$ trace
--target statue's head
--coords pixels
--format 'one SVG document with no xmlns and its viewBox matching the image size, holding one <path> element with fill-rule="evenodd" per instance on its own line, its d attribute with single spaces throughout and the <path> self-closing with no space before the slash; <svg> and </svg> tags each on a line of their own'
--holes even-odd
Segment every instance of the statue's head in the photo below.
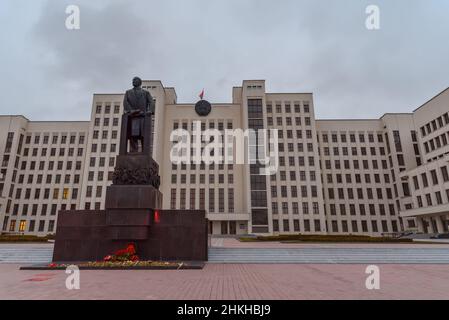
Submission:
<svg viewBox="0 0 449 320">
<path fill-rule="evenodd" d="M 133 80 L 133 86 L 136 88 L 140 87 L 142 84 L 142 80 L 138 77 L 134 77 Z"/>
</svg>

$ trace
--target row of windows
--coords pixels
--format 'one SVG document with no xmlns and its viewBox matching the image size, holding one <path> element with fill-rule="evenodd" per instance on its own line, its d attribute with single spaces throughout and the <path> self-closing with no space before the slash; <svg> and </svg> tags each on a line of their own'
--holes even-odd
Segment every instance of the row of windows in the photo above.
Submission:
<svg viewBox="0 0 449 320">
<path fill-rule="evenodd" d="M 296 145 L 296 151 L 295 148 L 295 144 L 293 143 L 289 143 L 283 144 L 285 143 L 279 143 L 278 146 L 278 151 L 282 153 L 286 150 L 289 152 L 293 153 L 294 152 L 302 153 L 306 151 L 309 152 L 313 153 L 314 151 L 314 147 L 313 143 L 306 143 L 308 144 L 298 143 Z M 305 148 L 306 145 L 306 150 Z"/>
<path fill-rule="evenodd" d="M 334 169 L 339 170 L 343 168 L 346 170 L 360 170 L 361 166 L 360 165 L 361 162 L 363 170 L 370 170 L 371 168 L 374 170 L 380 170 L 379 164 L 379 160 L 372 160 L 371 163 L 372 165 L 370 169 L 370 161 L 366 160 L 358 161 L 360 160 L 353 160 L 352 163 L 352 167 L 351 165 L 351 161 L 349 160 L 343 160 L 345 161 L 338 160 L 334 160 L 333 162 L 330 160 L 325 160 L 324 165 L 325 163 L 325 169 L 330 170 Z M 382 160 L 381 163 L 383 171 L 388 169 L 388 164 L 386 160 Z M 332 162 L 334 165 L 333 169 L 332 167 Z"/>
<path fill-rule="evenodd" d="M 194 170 L 198 169 L 196 164 L 189 164 L 191 165 L 183 164 L 179 165 L 175 164 L 172 164 L 172 171 L 175 171 L 179 169 L 182 171 Z M 198 166 L 200 170 L 207 170 L 205 169 L 211 170 L 215 170 L 215 164 L 213 163 L 209 165 L 204 164 L 206 163 L 202 163 Z M 232 164 L 228 164 L 227 166 L 227 170 L 231 172 L 234 168 L 234 165 Z M 218 170 L 221 171 L 225 170 L 225 165 L 223 164 L 219 164 L 218 166 Z"/>
<path fill-rule="evenodd" d="M 108 127 L 110 124 L 111 123 L 110 118 L 103 118 L 103 127 Z M 115 127 L 119 126 L 119 118 L 112 118 L 112 126 Z M 95 118 L 94 121 L 94 125 L 95 127 L 99 127 L 101 124 L 101 118 Z"/>
<path fill-rule="evenodd" d="M 307 198 L 310 194 L 312 198 L 317 198 L 318 196 L 318 191 L 317 186 L 301 186 L 300 189 L 300 193 L 302 198 Z M 280 186 L 279 191 L 280 189 L 280 197 L 284 198 L 288 198 L 289 197 L 288 192 L 288 187 L 286 186 Z M 299 193 L 298 191 L 298 187 L 296 186 L 291 186 L 290 189 L 290 197 L 293 198 L 297 198 Z M 271 197 L 273 198 L 277 198 L 278 196 L 278 186 L 272 186 L 271 189 Z M 310 188 L 310 192 L 309 194 L 309 190 Z"/>
<path fill-rule="evenodd" d="M 110 131 L 104 130 L 101 132 L 102 134 L 101 138 L 105 140 L 107 140 L 109 136 L 109 132 Z M 111 130 L 111 139 L 115 140 L 116 139 L 118 138 L 118 132 L 117 130 L 113 130 L 112 132 Z M 93 139 L 95 140 L 99 139 L 100 133 L 100 131 L 98 130 L 94 130 L 93 133 Z"/>
<path fill-rule="evenodd" d="M 430 207 L 434 205 L 441 205 L 444 203 L 449 203 L 449 189 L 447 189 L 446 192 L 446 201 L 443 200 L 443 197 L 442 192 L 439 191 L 434 193 L 434 198 L 433 198 L 431 193 L 425 195 L 424 199 L 426 200 L 426 207 Z M 418 208 L 423 208 L 424 206 L 423 197 L 421 196 L 416 196 L 416 201 Z"/>
<path fill-rule="evenodd" d="M 367 136 L 366 133 L 358 133 L 360 134 L 351 133 L 349 134 L 349 138 L 348 140 L 348 135 L 345 133 L 335 134 L 331 134 L 329 140 L 329 135 L 323 132 L 322 136 L 322 140 L 325 144 L 330 142 L 335 143 L 348 143 L 346 142 L 355 143 L 367 143 L 365 142 L 374 143 L 382 143 L 384 142 L 383 135 L 379 133 L 375 135 L 370 133 Z M 375 141 L 375 137 L 377 137 L 377 141 Z"/>
<path fill-rule="evenodd" d="M 91 149 L 91 153 L 95 153 L 99 152 L 104 153 L 108 152 L 107 144 L 100 144 L 100 148 L 99 149 L 97 144 L 92 144 Z M 117 151 L 117 145 L 115 144 L 111 144 L 109 148 L 109 152 L 114 153 L 118 152 Z"/>
<path fill-rule="evenodd" d="M 341 232 L 348 233 L 350 232 L 355 233 L 362 232 L 366 233 L 371 232 L 376 233 L 380 232 L 378 221 L 372 220 L 370 224 L 371 226 L 371 230 L 368 229 L 369 221 L 365 220 L 359 221 L 345 221 L 341 221 L 341 229 L 338 221 L 331 221 L 331 232 L 337 233 L 341 231 Z M 300 220 L 293 220 L 293 227 L 292 229 L 291 220 L 285 219 L 280 221 L 278 220 L 273 220 L 273 232 L 280 232 L 280 222 L 282 222 L 282 226 L 283 228 L 281 232 L 303 232 L 311 232 L 310 224 L 310 220 L 303 220 L 303 229 L 301 230 L 300 224 Z M 384 233 L 387 233 L 391 231 L 398 232 L 398 225 L 396 220 L 391 221 L 391 230 L 389 227 L 388 221 L 382 220 L 380 225 L 382 229 L 380 230 Z M 320 231 L 320 221 L 315 219 L 315 231 Z M 349 228 L 349 222 L 351 227 L 351 231 Z"/>
<path fill-rule="evenodd" d="M 40 149 L 40 156 L 43 157 L 47 157 L 47 155 L 51 156 L 49 157 L 54 157 L 58 156 L 63 157 L 67 154 L 70 158 L 75 156 L 75 150 L 76 152 L 76 156 L 78 157 L 82 157 L 83 155 L 83 148 L 67 148 L 69 149 L 63 148 L 59 148 L 59 152 L 57 148 L 50 148 L 50 152 L 48 153 L 48 149 L 47 148 L 44 148 Z M 39 154 L 39 150 L 38 148 L 35 148 L 31 149 L 31 156 L 36 158 Z M 28 148 L 24 148 L 24 151 L 23 156 L 27 158 L 30 154 L 30 149 Z"/>
<path fill-rule="evenodd" d="M 86 198 L 90 198 L 94 197 L 94 187 L 92 186 L 87 186 L 86 191 Z M 101 198 L 103 195 L 103 186 L 96 186 L 95 191 L 95 197 L 97 198 Z"/>
<path fill-rule="evenodd" d="M 293 118 L 289 117 L 285 117 L 285 122 L 286 126 L 293 126 Z M 276 117 L 276 125 L 279 126 L 283 126 L 284 124 L 284 119 L 281 117 Z M 310 117 L 306 117 L 305 116 L 304 121 L 305 126 L 311 126 L 312 122 Z M 302 118 L 300 117 L 295 117 L 295 125 L 298 126 L 302 126 Z M 274 124 L 274 118 L 268 116 L 267 121 L 267 122 L 269 126 L 273 126 Z"/>
<path fill-rule="evenodd" d="M 352 216 L 366 216 L 368 212 L 369 215 L 374 216 L 378 215 L 383 216 L 387 216 L 386 205 L 384 204 L 378 204 L 377 206 L 374 204 L 368 204 L 368 211 L 366 209 L 366 204 L 359 204 L 358 206 L 355 204 L 349 204 L 349 207 L 345 204 L 339 204 L 338 206 L 335 204 L 329 204 L 330 215 L 335 216 L 339 214 L 341 216 L 351 215 Z M 394 217 L 396 213 L 394 204 L 389 204 L 388 206 L 389 214 Z"/>
<path fill-rule="evenodd" d="M 27 166 L 28 166 L 28 170 L 35 170 L 44 171 L 47 164 L 47 170 L 50 171 L 56 170 L 60 171 L 65 169 L 66 170 L 70 170 L 74 169 L 78 171 L 79 170 L 81 170 L 82 166 L 82 162 L 80 161 L 72 162 L 74 161 L 56 161 L 58 162 L 52 161 L 38 161 L 40 162 L 32 161 L 23 161 L 22 160 L 20 169 L 23 170 L 27 170 Z M 29 167 L 28 165 L 29 162 Z"/>
<path fill-rule="evenodd" d="M 53 175 L 49 174 L 45 176 L 45 183 L 44 181 L 44 175 L 41 174 L 37 175 L 32 174 L 28 175 L 25 181 L 25 175 L 20 174 L 17 181 L 20 185 L 25 183 L 29 185 L 34 183 L 39 184 L 46 183 L 44 184 L 58 184 L 62 183 L 67 184 L 80 184 L 80 175 L 78 174 L 73 175 L 67 174 L 63 176 L 60 174 Z M 15 180 L 14 176 L 12 182 L 15 182 L 16 178 Z"/>
<path fill-rule="evenodd" d="M 290 171 L 289 173 L 290 181 L 297 181 L 297 178 L 299 175 L 299 181 L 305 182 L 303 181 L 307 181 L 307 172 L 309 173 L 309 175 L 310 181 L 314 182 L 317 180 L 316 173 L 315 171 L 304 171 L 300 171 L 298 176 L 297 171 Z M 280 181 L 287 181 L 287 172 L 285 171 L 279 171 L 279 176 L 273 175 L 270 178 L 272 182 L 276 182 L 279 178 Z"/>
<path fill-rule="evenodd" d="M 218 182 L 220 184 L 224 184 L 225 182 L 225 175 L 223 174 L 218 174 L 218 180 L 216 175 L 209 175 L 209 176 L 208 180 L 209 184 L 214 184 Z M 183 184 L 187 184 L 187 176 L 189 176 L 185 174 L 181 174 L 178 182 L 178 175 L 174 174 L 171 177 L 171 182 L 172 184 L 176 184 L 180 183 Z M 189 184 L 196 184 L 197 182 L 197 175 L 193 174 L 191 174 Z M 206 182 L 206 175 L 204 174 L 200 174 L 199 177 L 199 183 L 201 184 L 205 184 Z M 230 184 L 234 184 L 234 177 L 233 173 L 228 175 L 227 183 Z"/>
<path fill-rule="evenodd" d="M 70 195 L 70 188 L 66 188 L 60 189 L 55 187 L 52 192 L 50 188 L 40 189 L 41 188 L 34 189 L 34 193 L 32 194 L 32 188 L 21 189 L 23 188 L 16 188 L 15 200 L 23 199 L 27 200 L 32 198 L 36 200 L 43 199 L 50 199 L 56 200 L 60 199 L 65 200 L 70 200 L 68 199 L 76 200 L 78 196 L 78 188 L 73 188 Z"/>
<path fill-rule="evenodd" d="M 110 114 L 111 112 L 111 106 L 110 104 L 106 104 L 103 109 L 103 107 L 102 104 L 97 104 L 96 107 L 96 114 L 101 114 L 103 110 L 104 112 L 104 114 Z M 113 109 L 114 114 L 119 114 L 120 112 L 121 107 L 119 103 L 115 103 Z"/>
<path fill-rule="evenodd" d="M 56 216 L 58 212 L 58 207 L 60 211 L 64 211 L 70 208 L 70 210 L 76 210 L 76 204 L 70 204 L 69 206 L 66 204 L 62 204 L 59 206 L 56 204 L 46 204 L 46 203 L 39 206 L 38 204 L 23 204 L 20 208 L 19 204 L 14 204 L 12 212 L 12 216 L 25 216 L 29 215 L 34 216 L 45 216 L 49 215 L 52 216 Z"/>
<path fill-rule="evenodd" d="M 99 157 L 97 162 L 97 158 L 95 157 L 90 157 L 89 161 L 89 165 L 90 167 L 94 167 L 98 164 L 99 167 L 104 167 L 106 166 L 106 162 L 108 159 L 108 165 L 109 167 L 113 167 L 115 164 L 115 158 L 113 157 L 105 158 L 107 157 Z"/>
<path fill-rule="evenodd" d="M 305 167 L 306 165 L 306 160 L 309 167 L 314 167 L 316 163 L 315 158 L 314 156 L 308 157 L 301 156 L 296 158 L 294 157 L 288 157 L 288 160 L 289 166 L 296 166 L 296 164 L 300 167 Z M 279 157 L 279 166 L 281 167 L 285 167 L 286 165 L 286 161 L 285 157 Z"/>
<path fill-rule="evenodd" d="M 294 139 L 293 130 L 285 130 L 285 133 L 283 130 L 279 130 L 277 131 L 278 137 L 278 139 L 284 139 L 285 136 L 286 138 L 287 139 Z M 304 135 L 302 130 L 295 130 L 296 135 L 296 139 L 303 139 Z M 306 139 L 313 139 L 313 137 L 312 130 L 306 130 L 305 133 L 306 133 L 305 136 Z M 272 127 L 272 124 L 269 123 L 268 125 Z M 261 129 L 259 128 L 258 128 L 256 129 Z"/>
<path fill-rule="evenodd" d="M 196 202 L 197 196 L 197 189 L 179 189 L 179 198 L 180 204 L 178 209 L 177 206 L 178 189 L 171 189 L 170 208 L 173 210 L 179 209 L 184 211 L 187 207 L 187 202 L 188 200 L 190 210 L 206 210 L 206 192 L 208 192 L 209 199 L 208 206 L 208 212 L 211 213 L 217 212 L 220 213 L 225 213 L 225 190 L 226 189 L 222 188 L 217 189 L 199 189 L 199 203 Z M 227 194 L 228 198 L 227 205 L 227 213 L 234 213 L 234 189 L 227 189 Z M 216 205 L 216 191 L 218 191 L 218 212 Z"/>
<path fill-rule="evenodd" d="M 413 180 L 414 188 L 415 190 L 419 190 L 422 185 L 422 188 L 426 188 L 430 186 L 428 176 L 426 172 L 425 172 L 418 176 L 413 176 Z M 439 180 L 437 171 L 436 169 L 430 171 L 431 182 L 434 186 L 439 184 Z M 440 170 L 443 180 L 443 182 L 449 182 L 449 178 L 448 167 L 444 166 L 440 168 Z M 420 182 L 419 180 L 421 180 L 421 184 Z M 420 177 L 421 179 L 418 178 Z"/>
<path fill-rule="evenodd" d="M 210 129 L 217 129 L 220 131 L 224 131 L 225 129 L 225 123 L 226 125 L 226 129 L 231 130 L 233 129 L 233 124 L 232 120 L 229 120 L 225 122 L 221 121 L 216 122 L 212 120 L 208 122 L 208 125 L 207 124 L 206 122 L 201 122 L 201 131 L 205 131 L 207 129 L 207 125 Z M 181 129 L 189 131 L 189 128 L 192 132 L 195 128 L 196 122 L 196 121 L 190 123 L 190 129 L 189 127 L 189 123 L 187 122 L 181 122 L 175 121 L 173 124 L 173 130 Z"/>
<path fill-rule="evenodd" d="M 377 153 L 377 149 L 376 147 L 372 147 L 368 148 L 364 147 L 356 148 L 358 147 L 353 147 L 349 149 L 348 147 L 333 147 L 332 149 L 328 147 L 323 148 L 324 152 L 324 156 L 330 156 L 331 154 L 331 149 L 332 151 L 332 155 L 337 156 L 343 155 L 344 156 L 349 156 L 349 150 L 351 150 L 351 155 L 354 156 L 358 156 L 359 154 L 362 156 L 368 156 L 368 149 L 370 153 L 369 155 L 371 156 L 375 156 L 379 155 L 384 156 L 386 155 L 384 147 L 379 147 L 379 153 Z"/>
<path fill-rule="evenodd" d="M 302 210 L 302 214 L 307 215 L 311 213 L 317 216 L 320 212 L 319 207 L 319 203 L 317 202 L 313 202 L 311 207 L 310 204 L 306 202 L 302 202 L 301 204 Z M 288 215 L 290 211 L 288 202 L 282 202 L 280 208 L 278 203 L 276 202 L 272 202 L 272 213 L 273 215 L 277 215 L 280 213 L 285 214 L 283 215 Z M 292 205 L 291 212 L 295 215 L 301 214 L 300 213 L 299 202 L 294 202 L 290 204 Z"/>
<path fill-rule="evenodd" d="M 72 135 L 68 136 L 64 134 L 58 135 L 60 134 L 53 134 L 51 137 L 51 144 L 68 144 L 66 143 L 72 144 L 76 144 L 77 135 Z M 41 135 L 43 134 L 37 133 L 35 133 L 34 136 L 34 141 L 33 139 L 34 144 L 40 144 L 41 140 Z M 50 136 L 48 135 L 43 135 L 42 141 L 42 143 L 46 145 L 50 143 Z M 85 135 L 81 133 L 78 137 L 78 145 L 79 143 L 81 145 L 85 143 Z M 25 144 L 31 144 L 32 139 L 32 135 L 27 135 L 25 139 Z"/>
<path fill-rule="evenodd" d="M 351 188 L 338 188 L 336 189 L 332 188 L 328 188 L 328 193 L 327 191 L 328 199 L 332 200 L 337 198 L 341 200 L 347 199 L 354 200 L 356 195 L 359 200 L 365 199 L 365 193 L 367 199 L 372 200 L 374 199 L 374 194 L 376 194 L 376 200 L 384 200 L 384 193 L 386 193 L 386 199 L 393 199 L 393 194 L 391 188 L 375 188 L 377 189 L 369 188 L 359 188 L 355 189 Z M 346 195 L 344 194 L 346 189 Z"/>
<path fill-rule="evenodd" d="M 303 227 L 302 231 L 307 232 L 321 232 L 321 221 L 319 220 L 313 220 L 313 224 L 314 230 L 311 229 L 311 221 L 307 219 L 303 220 Z M 283 220 L 283 232 L 290 232 L 291 229 L 295 232 L 301 232 L 300 224 L 300 220 L 293 220 L 293 229 L 290 228 L 290 221 L 288 220 Z M 280 231 L 279 226 L 279 220 L 273 220 L 273 230 L 274 232 L 278 232 Z"/>
<path fill-rule="evenodd" d="M 292 103 L 290 102 L 284 102 L 283 107 L 281 102 L 275 102 L 275 112 L 281 114 L 285 112 L 286 114 L 292 113 L 293 109 L 295 113 L 301 113 L 301 102 L 294 102 L 293 105 L 294 110 L 293 108 L 292 110 Z M 310 102 L 304 100 L 303 105 L 303 109 L 304 113 L 310 113 Z M 267 113 L 273 113 L 273 102 L 267 102 Z"/>
<path fill-rule="evenodd" d="M 104 172 L 102 171 L 94 172 L 96 171 L 89 171 L 88 174 L 88 181 L 91 182 L 95 181 L 102 182 L 106 179 L 104 178 L 107 177 L 107 181 L 112 181 L 113 179 L 113 171 Z M 97 173 L 96 176 L 96 181 L 95 178 L 95 173 Z M 114 160 L 116 159 L 112 158 L 110 158 Z"/>
<path fill-rule="evenodd" d="M 446 146 L 448 145 L 449 136 L 449 132 L 445 133 L 444 133 L 424 143 L 424 146 L 426 153 L 429 153 L 436 150 Z"/>
<path fill-rule="evenodd" d="M 363 175 L 359 174 L 344 174 L 346 175 L 338 174 L 326 174 L 326 179 L 325 181 L 329 184 L 337 183 L 339 184 L 343 183 L 350 184 L 354 182 L 357 184 L 369 184 L 374 183 L 378 184 L 382 183 L 389 184 L 390 182 L 390 178 L 389 174 L 383 174 L 383 182 L 381 179 L 382 175 L 376 174 L 370 175 L 372 174 L 367 174 Z"/>
<path fill-rule="evenodd" d="M 447 125 L 449 125 L 449 113 L 446 113 L 434 120 L 421 127 L 421 133 L 423 137 Z"/>
<path fill-rule="evenodd" d="M 29 221 L 28 228 L 27 225 L 27 221 L 25 220 L 20 220 L 18 224 L 17 225 L 17 220 L 11 220 L 8 230 L 8 221 L 6 216 L 3 227 L 3 231 L 16 232 L 36 232 L 34 231 L 40 232 L 44 232 L 53 233 L 55 230 L 55 220 L 49 220 L 48 223 L 47 229 L 45 229 L 46 224 L 46 220 L 41 220 L 39 222 L 38 220 L 38 225 L 36 229 L 36 223 L 37 221 L 33 220 Z"/>
</svg>

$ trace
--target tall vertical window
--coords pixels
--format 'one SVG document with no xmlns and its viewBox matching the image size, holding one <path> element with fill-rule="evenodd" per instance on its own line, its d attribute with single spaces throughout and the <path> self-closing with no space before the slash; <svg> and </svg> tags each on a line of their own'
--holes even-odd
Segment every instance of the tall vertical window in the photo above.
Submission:
<svg viewBox="0 0 449 320">
<path fill-rule="evenodd" d="M 234 189 L 228 189 L 228 209 L 229 213 L 234 213 Z"/>
<path fill-rule="evenodd" d="M 200 189 L 200 202 L 199 204 L 200 210 L 205 210 L 205 189 Z"/>
<path fill-rule="evenodd" d="M 10 153 L 11 151 L 13 141 L 14 137 L 14 133 L 13 132 L 9 132 L 7 138 L 5 149 L 5 153 Z"/>
<path fill-rule="evenodd" d="M 393 135 L 395 147 L 397 152 L 402 152 L 402 147 L 401 143 L 400 132 L 398 131 L 393 131 Z"/>
<path fill-rule="evenodd" d="M 171 189 L 171 197 L 170 204 L 171 202 L 170 206 L 171 210 L 175 210 L 176 208 L 176 193 L 177 195 L 176 189 Z"/>
<path fill-rule="evenodd" d="M 19 232 L 25 232 L 26 228 L 26 220 L 21 220 L 19 226 Z"/>
<path fill-rule="evenodd" d="M 215 212 L 215 194 L 214 189 L 209 189 L 209 212 L 211 213 Z"/>
<path fill-rule="evenodd" d="M 225 209 L 224 194 L 225 193 L 223 188 L 220 188 L 219 191 L 219 213 L 224 213 Z"/>
<path fill-rule="evenodd" d="M 190 208 L 191 210 L 195 210 L 196 208 L 196 189 L 190 189 Z"/>
<path fill-rule="evenodd" d="M 180 208 L 181 210 L 185 210 L 186 208 L 186 189 L 181 189 L 180 192 Z"/>
</svg>

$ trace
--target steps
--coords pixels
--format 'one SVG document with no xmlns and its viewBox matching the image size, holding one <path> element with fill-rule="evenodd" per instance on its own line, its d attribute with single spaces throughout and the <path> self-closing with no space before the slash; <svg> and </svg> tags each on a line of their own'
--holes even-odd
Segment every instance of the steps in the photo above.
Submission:
<svg viewBox="0 0 449 320">
<path fill-rule="evenodd" d="M 353 248 L 355 249 L 342 248 L 280 249 L 282 248 L 269 249 L 229 248 L 211 248 L 209 251 L 209 263 L 229 263 L 290 264 L 449 264 L 449 249 L 417 248 L 390 249 L 374 248 Z"/>
<path fill-rule="evenodd" d="M 297 249 L 284 249 L 280 248 L 270 249 L 226 248 L 218 248 L 214 247 L 209 249 L 209 263 L 243 264 L 243 263 L 266 264 L 449 264 L 449 248 L 396 248 L 392 249 L 372 248 L 319 248 Z M 19 264 L 40 264 L 52 262 L 53 247 L 44 248 L 34 247 L 15 248 L 0 248 L 0 263 Z"/>
<path fill-rule="evenodd" d="M 0 264 L 37 264 L 50 263 L 52 260 L 53 251 L 53 247 L 45 248 L 36 248 L 29 247 L 25 248 L 0 248 Z"/>
</svg>

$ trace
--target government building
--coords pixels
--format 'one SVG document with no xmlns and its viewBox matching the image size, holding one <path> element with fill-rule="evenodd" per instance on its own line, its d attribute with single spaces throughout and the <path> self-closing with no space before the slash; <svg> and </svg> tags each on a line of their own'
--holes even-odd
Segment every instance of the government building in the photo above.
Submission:
<svg viewBox="0 0 449 320">
<path fill-rule="evenodd" d="M 160 81 L 144 81 L 143 88 L 148 90 L 156 101 L 153 131 L 153 158 L 160 164 L 161 190 L 164 196 L 163 209 L 199 209 L 207 211 L 210 233 L 218 235 L 271 234 L 346 234 L 380 236 L 409 231 L 433 234 L 448 232 L 449 210 L 449 88 L 411 113 L 403 114 L 386 114 L 379 119 L 365 120 L 315 120 L 313 95 L 309 93 L 267 93 L 263 80 L 252 80 L 232 89 L 232 103 L 215 103 L 207 115 L 196 112 L 194 104 L 178 104 L 175 89 L 164 87 Z M 0 229 L 2 233 L 44 235 L 55 233 L 59 211 L 104 209 L 106 189 L 111 183 L 118 151 L 123 105 L 123 94 L 94 94 L 90 122 L 49 122 L 31 121 L 23 116 L 0 115 Z M 191 130 L 199 120 L 202 130 L 278 129 L 278 170 L 271 176 L 260 175 L 255 164 L 172 164 L 170 155 L 173 145 L 170 136 L 175 129 Z"/>
</svg>

